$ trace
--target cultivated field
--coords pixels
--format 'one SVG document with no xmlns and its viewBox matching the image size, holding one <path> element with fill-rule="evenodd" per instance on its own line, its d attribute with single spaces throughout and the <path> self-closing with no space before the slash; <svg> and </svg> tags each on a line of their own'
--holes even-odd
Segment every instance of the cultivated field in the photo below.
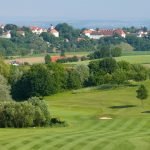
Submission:
<svg viewBox="0 0 150 150">
<path fill-rule="evenodd" d="M 30 56 L 20 57 L 17 56 L 12 59 L 11 57 L 11 59 L 7 59 L 6 62 L 9 63 L 15 60 L 16 61 L 21 63 L 25 63 L 26 62 L 30 64 L 35 64 L 42 63 L 46 62 L 44 60 L 45 55 L 43 54 L 44 55 L 40 54 L 42 55 L 34 55 Z M 70 57 L 68 56 L 85 56 L 89 54 L 89 52 L 67 52 L 66 55 L 66 56 Z M 53 57 L 54 56 L 60 56 L 60 54 L 58 53 L 52 53 L 49 55 Z"/>
<path fill-rule="evenodd" d="M 0 129 L 0 149 L 3 150 L 150 150 L 150 96 L 144 103 L 143 107 L 140 102 L 136 97 L 136 93 L 137 85 L 134 86 L 130 87 L 121 87 L 113 89 L 101 90 L 93 88 L 88 88 L 70 92 L 66 92 L 55 95 L 54 96 L 46 97 L 46 100 L 49 106 L 52 115 L 60 118 L 67 121 L 69 127 L 55 128 L 40 128 L 18 129 Z M 150 80 L 144 83 L 149 90 L 150 87 Z M 108 117 L 113 119 L 107 120 L 102 120 L 101 117 Z"/>
</svg>

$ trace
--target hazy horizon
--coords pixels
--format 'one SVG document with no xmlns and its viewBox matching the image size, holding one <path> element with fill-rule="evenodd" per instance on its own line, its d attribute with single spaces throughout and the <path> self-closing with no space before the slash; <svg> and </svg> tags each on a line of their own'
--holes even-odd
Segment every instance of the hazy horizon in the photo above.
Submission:
<svg viewBox="0 0 150 150">
<path fill-rule="evenodd" d="M 76 27 L 111 27 L 134 26 L 146 26 L 150 27 L 150 16 L 149 18 L 150 11 L 149 7 L 150 1 L 148 0 L 138 0 L 140 1 L 132 0 L 133 1 L 127 0 L 112 0 L 114 1 L 106 0 L 94 0 L 90 1 L 84 0 L 78 0 L 74 1 L 68 0 L 55 1 L 49 0 L 44 0 L 40 1 L 34 0 L 25 0 L 27 1 L 20 0 L 16 0 L 10 1 L 2 1 L 0 7 L 0 24 L 12 23 L 20 25 L 34 25 L 47 26 L 51 23 L 55 24 L 57 23 L 66 22 Z"/>
<path fill-rule="evenodd" d="M 133 19 L 137 20 L 144 19 L 150 19 L 149 15 L 150 13 L 149 4 L 150 6 L 150 1 L 148 0 L 138 0 L 140 1 L 134 0 L 112 0 L 114 1 L 106 0 L 94 0 L 90 1 L 84 0 L 75 0 L 77 1 L 63 0 L 59 1 L 45 0 L 40 1 L 34 0 L 25 0 L 27 1 L 19 0 L 15 0 L 11 1 L 5 0 L 7 1 L 1 1 L 0 12 L 0 19 L 16 19 L 21 20 L 26 19 L 45 20 L 43 21 L 52 20 L 98 20 L 102 19 L 109 20 L 129 20 Z"/>
</svg>

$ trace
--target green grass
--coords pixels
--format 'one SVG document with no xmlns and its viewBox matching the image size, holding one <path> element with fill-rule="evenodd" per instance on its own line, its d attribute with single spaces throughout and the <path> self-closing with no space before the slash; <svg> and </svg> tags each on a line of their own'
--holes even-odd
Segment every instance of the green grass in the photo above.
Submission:
<svg viewBox="0 0 150 150">
<path fill-rule="evenodd" d="M 99 90 L 95 88 L 88 88 L 75 91 L 66 92 L 51 96 L 45 98 L 48 104 L 51 112 L 54 117 L 58 117 L 66 121 L 69 125 L 68 127 L 56 128 L 40 128 L 18 129 L 0 129 L 0 149 L 3 150 L 150 150 L 150 113 L 147 112 L 150 111 L 150 97 L 144 103 L 142 107 L 140 102 L 136 97 L 136 92 L 137 86 L 132 87 L 121 87 L 113 89 L 105 90 Z M 105 116 L 112 117 L 112 120 L 100 120 L 99 118 Z M 149 90 L 150 87 L 150 80 L 144 83 Z"/>
<path fill-rule="evenodd" d="M 146 65 L 150 67 L 150 55 L 131 55 L 127 56 L 123 56 L 114 58 L 118 61 L 122 61 L 123 60 L 133 64 L 141 64 Z M 80 61 L 78 62 L 66 63 L 72 65 L 76 65 L 83 64 L 88 65 L 91 60 L 86 60 L 88 61 Z"/>
<path fill-rule="evenodd" d="M 123 51 L 122 54 L 124 56 L 129 56 L 142 55 L 150 55 L 150 51 Z"/>
<path fill-rule="evenodd" d="M 116 59 L 117 61 L 124 60 L 129 62 L 133 64 L 150 64 L 150 55 L 136 55 L 132 56 L 127 56 L 117 57 Z"/>
</svg>

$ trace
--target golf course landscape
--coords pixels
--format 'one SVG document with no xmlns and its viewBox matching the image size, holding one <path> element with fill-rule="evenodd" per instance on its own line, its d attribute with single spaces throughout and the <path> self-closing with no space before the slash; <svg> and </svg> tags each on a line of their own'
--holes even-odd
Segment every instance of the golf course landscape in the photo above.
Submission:
<svg viewBox="0 0 150 150">
<path fill-rule="evenodd" d="M 65 0 L 57 1 L 53 0 L 27 0 L 23 1 L 19 0 L 1 1 L 0 18 L 0 150 L 150 150 L 150 14 L 150 0 L 144 0 L 140 1 L 130 0 L 115 1 L 101 0 L 84 1 L 80 0 L 73 1 Z"/>
<path fill-rule="evenodd" d="M 95 88 L 88 88 L 72 91 L 61 93 L 51 96 L 45 98 L 48 105 L 51 113 L 53 117 L 57 117 L 61 119 L 66 121 L 68 125 L 65 127 L 41 128 L 13 129 L 0 129 L 0 149 L 3 150 L 150 150 L 150 98 L 144 101 L 143 106 L 140 101 L 140 100 L 136 98 L 136 90 L 141 83 L 133 83 L 133 86 L 125 86 L 107 89 Z M 150 86 L 150 81 L 146 81 L 143 83 L 149 90 Z"/>
</svg>

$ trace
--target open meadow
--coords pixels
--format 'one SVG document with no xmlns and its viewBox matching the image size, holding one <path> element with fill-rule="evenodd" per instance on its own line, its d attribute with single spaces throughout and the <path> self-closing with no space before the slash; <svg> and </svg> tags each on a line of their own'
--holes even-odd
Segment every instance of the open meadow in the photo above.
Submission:
<svg viewBox="0 0 150 150">
<path fill-rule="evenodd" d="M 135 82 L 135 85 L 130 87 L 121 87 L 109 89 L 101 90 L 97 88 L 87 88 L 79 90 L 67 92 L 62 93 L 51 96 L 45 98 L 49 106 L 49 108 L 53 117 L 58 117 L 64 120 L 68 123 L 68 127 L 39 128 L 19 129 L 0 129 L 0 149 L 3 150 L 149 150 L 150 148 L 150 97 L 144 101 L 144 105 L 141 105 L 141 101 L 136 98 L 136 90 L 138 87 Z M 144 84 L 150 90 L 150 81 L 146 81 Z"/>
<path fill-rule="evenodd" d="M 140 55 L 136 54 L 138 55 L 131 55 L 118 57 L 114 58 L 118 61 L 126 61 L 132 64 L 141 64 L 145 66 L 150 67 L 150 55 L 143 55 L 145 54 Z M 81 64 L 88 65 L 91 60 L 86 60 L 88 61 L 85 61 L 73 62 L 67 64 L 76 65 Z M 93 59 L 92 61 L 94 61 Z"/>
</svg>

